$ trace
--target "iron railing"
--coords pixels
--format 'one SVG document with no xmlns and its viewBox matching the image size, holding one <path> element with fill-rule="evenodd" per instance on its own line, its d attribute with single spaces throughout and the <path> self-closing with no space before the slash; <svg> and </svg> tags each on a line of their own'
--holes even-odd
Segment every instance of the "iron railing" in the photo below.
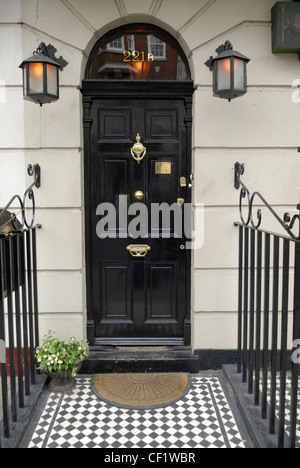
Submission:
<svg viewBox="0 0 300 468">
<path fill-rule="evenodd" d="M 299 428 L 300 408 L 298 404 L 299 394 L 299 365 L 300 325 L 300 231 L 294 234 L 294 229 L 300 220 L 300 215 L 296 214 L 292 219 L 288 213 L 281 219 L 258 191 L 252 194 L 241 180 L 245 166 L 236 162 L 235 169 L 235 188 L 240 190 L 240 222 L 236 223 L 239 230 L 239 288 L 238 311 L 238 373 L 242 375 L 242 382 L 248 384 L 248 393 L 253 395 L 255 405 L 261 407 L 261 418 L 268 422 L 269 433 L 278 437 L 278 448 L 299 446 L 300 440 Z M 282 235 L 267 231 L 260 228 L 262 221 L 262 209 L 258 209 L 255 218 L 254 207 L 256 200 L 271 213 L 284 231 Z M 242 205 L 246 199 L 247 207 Z"/>
<path fill-rule="evenodd" d="M 32 386 L 36 384 L 36 370 L 34 356 L 34 352 L 39 343 L 38 316 L 36 239 L 36 229 L 41 226 L 34 226 L 35 216 L 35 201 L 33 187 L 40 187 L 40 167 L 28 165 L 28 174 L 34 177 L 34 181 L 25 192 L 23 198 L 18 195 L 14 196 L 0 213 L 0 330 L 1 386 L 0 395 L 2 403 L 0 422 L 0 447 L 5 446 L 5 440 L 12 437 L 12 426 L 19 421 L 20 412 L 24 407 L 25 397 L 30 395 Z M 10 212 L 18 206 L 16 214 Z M 28 202 L 30 207 L 25 206 Z"/>
</svg>

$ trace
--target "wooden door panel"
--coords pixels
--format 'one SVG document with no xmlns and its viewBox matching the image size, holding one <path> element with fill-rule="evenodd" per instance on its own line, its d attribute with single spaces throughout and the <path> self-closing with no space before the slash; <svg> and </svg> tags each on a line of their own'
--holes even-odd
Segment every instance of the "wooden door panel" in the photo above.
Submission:
<svg viewBox="0 0 300 468">
<path fill-rule="evenodd" d="M 128 264 L 123 264 L 119 265 L 102 263 L 100 267 L 101 269 L 100 282 L 101 300 L 102 304 L 101 311 L 101 320 L 102 324 L 106 322 L 112 323 L 116 321 L 118 322 L 122 321 L 132 323 L 132 297 L 131 293 L 132 289 L 132 265 Z"/>
<path fill-rule="evenodd" d="M 146 141 L 157 140 L 169 140 L 178 141 L 178 109 L 159 109 L 145 109 L 145 115 Z"/>
<path fill-rule="evenodd" d="M 177 297 L 177 266 L 176 262 L 167 264 L 163 263 L 154 263 L 148 262 L 146 274 L 147 281 L 147 316 L 146 323 L 154 322 L 157 323 L 161 321 L 177 323 L 178 310 Z"/>
<path fill-rule="evenodd" d="M 117 140 L 124 140 L 131 141 L 132 127 L 132 112 L 130 108 L 116 108 L 114 107 L 110 108 L 98 108 L 98 141 Z"/>
<path fill-rule="evenodd" d="M 100 168 L 102 175 L 102 183 L 100 187 L 101 191 L 101 199 L 99 199 L 99 203 L 111 203 L 117 207 L 119 195 L 124 195 L 130 193 L 131 189 L 131 171 L 130 162 L 129 158 L 125 158 L 121 159 L 114 157 L 109 158 L 104 155 L 101 159 Z"/>
</svg>

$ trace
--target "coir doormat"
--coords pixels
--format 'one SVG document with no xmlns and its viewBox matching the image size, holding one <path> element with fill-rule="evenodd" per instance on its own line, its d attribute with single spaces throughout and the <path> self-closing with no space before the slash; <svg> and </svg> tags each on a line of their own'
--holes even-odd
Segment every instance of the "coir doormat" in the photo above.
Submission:
<svg viewBox="0 0 300 468">
<path fill-rule="evenodd" d="M 148 409 L 165 407 L 183 398 L 188 392 L 190 388 L 190 374 L 186 373 L 151 373 L 147 374 L 137 373 L 130 373 L 126 374 L 101 374 L 95 375 L 91 383 L 93 389 L 98 398 L 112 405 L 129 409 Z"/>
</svg>

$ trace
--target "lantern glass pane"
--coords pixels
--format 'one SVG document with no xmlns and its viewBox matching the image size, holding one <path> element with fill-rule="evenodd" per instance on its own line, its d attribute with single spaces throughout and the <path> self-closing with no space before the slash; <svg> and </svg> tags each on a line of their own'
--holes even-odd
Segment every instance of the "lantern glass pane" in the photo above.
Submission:
<svg viewBox="0 0 300 468">
<path fill-rule="evenodd" d="M 29 63 L 29 92 L 32 93 L 43 93 L 43 82 L 44 68 L 43 63 L 36 62 L 38 63 Z"/>
<path fill-rule="evenodd" d="M 229 58 L 225 58 L 227 59 L 222 59 L 217 61 L 217 90 L 226 90 L 231 88 L 231 59 Z"/>
<path fill-rule="evenodd" d="M 244 89 L 245 87 L 245 73 L 244 60 L 235 58 L 234 61 L 234 88 L 237 89 Z"/>
<path fill-rule="evenodd" d="M 24 97 L 27 96 L 27 65 L 24 65 L 23 68 L 23 95 Z"/>
<path fill-rule="evenodd" d="M 57 95 L 58 93 L 57 67 L 55 65 L 47 64 L 47 93 L 53 95 Z"/>
</svg>

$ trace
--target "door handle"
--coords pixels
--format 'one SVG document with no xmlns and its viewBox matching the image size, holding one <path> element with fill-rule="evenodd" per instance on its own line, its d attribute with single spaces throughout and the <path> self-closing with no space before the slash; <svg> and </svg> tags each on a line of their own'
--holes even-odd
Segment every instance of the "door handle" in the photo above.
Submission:
<svg viewBox="0 0 300 468">
<path fill-rule="evenodd" d="M 139 191 L 136 191 L 134 195 L 135 199 L 139 201 L 143 200 L 144 196 L 144 194 L 141 190 L 137 190 Z"/>
<path fill-rule="evenodd" d="M 137 244 L 135 245 L 131 245 L 127 246 L 126 250 L 130 252 L 130 254 L 134 257 L 145 257 L 147 254 L 151 249 L 151 247 L 147 245 L 141 245 Z"/>
</svg>

